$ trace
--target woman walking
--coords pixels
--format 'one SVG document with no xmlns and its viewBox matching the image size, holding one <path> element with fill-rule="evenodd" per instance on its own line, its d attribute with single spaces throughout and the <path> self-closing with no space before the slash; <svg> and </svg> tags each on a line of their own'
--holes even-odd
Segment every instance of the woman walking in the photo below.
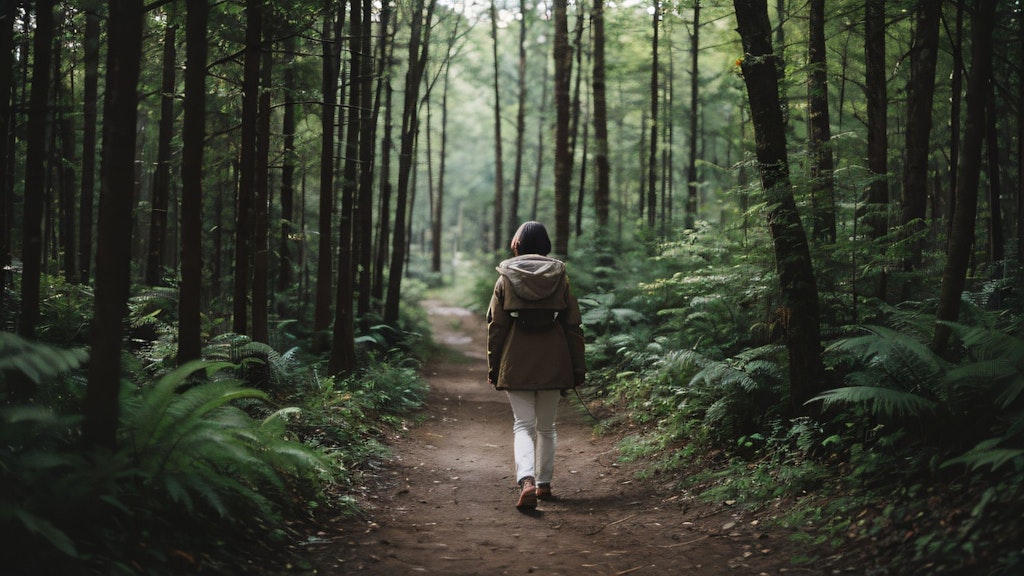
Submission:
<svg viewBox="0 0 1024 576">
<path fill-rule="evenodd" d="M 585 379 L 584 343 L 579 306 L 571 291 L 564 262 L 547 256 L 551 250 L 550 238 L 543 224 L 531 221 L 521 224 L 511 242 L 512 258 L 501 262 L 497 268 L 500 275 L 496 283 L 487 314 L 488 381 L 498 390 L 506 390 L 513 413 L 514 456 L 517 482 L 521 489 L 516 506 L 521 509 L 533 508 L 541 500 L 553 498 L 551 488 L 555 456 L 557 407 L 562 393 L 570 388 L 582 385 Z"/>
</svg>

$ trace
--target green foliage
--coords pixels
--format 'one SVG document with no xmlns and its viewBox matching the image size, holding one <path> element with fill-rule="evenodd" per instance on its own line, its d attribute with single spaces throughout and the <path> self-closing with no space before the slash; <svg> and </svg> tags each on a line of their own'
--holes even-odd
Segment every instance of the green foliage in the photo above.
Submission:
<svg viewBox="0 0 1024 576">
<path fill-rule="evenodd" d="M 6 374 L 14 372 L 26 377 L 36 384 L 79 367 L 87 360 L 88 354 L 84 349 L 65 350 L 27 340 L 17 335 L 0 331 L 0 385 L 4 382 Z"/>
</svg>

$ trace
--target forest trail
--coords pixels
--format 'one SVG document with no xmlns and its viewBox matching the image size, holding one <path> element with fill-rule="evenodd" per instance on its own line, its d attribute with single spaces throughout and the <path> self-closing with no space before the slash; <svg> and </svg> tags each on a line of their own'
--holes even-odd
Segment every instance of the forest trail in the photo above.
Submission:
<svg viewBox="0 0 1024 576">
<path fill-rule="evenodd" d="M 514 506 L 517 495 L 512 460 L 511 412 L 505 395 L 487 385 L 483 319 L 463 309 L 426 301 L 435 340 L 448 350 L 429 361 L 424 371 L 430 387 L 423 421 L 392 443 L 393 457 L 367 484 L 367 491 L 358 499 L 369 519 L 347 519 L 325 528 L 318 543 L 306 546 L 307 559 L 317 574 L 385 574 L 392 576 L 420 573 L 446 575 L 536 574 L 563 575 L 686 574 L 696 576 L 742 574 L 821 573 L 789 562 L 795 543 L 759 530 L 756 521 L 727 506 L 709 507 L 636 479 L 631 470 L 616 463 L 615 439 L 593 435 L 590 419 L 573 396 L 564 397 L 559 410 L 558 448 L 553 486 L 557 501 L 541 502 L 534 513 L 520 513 Z"/>
</svg>

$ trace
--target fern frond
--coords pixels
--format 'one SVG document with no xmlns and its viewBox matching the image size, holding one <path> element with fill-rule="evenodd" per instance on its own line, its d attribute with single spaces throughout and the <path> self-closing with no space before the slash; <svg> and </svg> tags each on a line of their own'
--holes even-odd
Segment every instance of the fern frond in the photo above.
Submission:
<svg viewBox="0 0 1024 576">
<path fill-rule="evenodd" d="M 999 448 L 998 446 L 1004 438 L 992 438 L 983 441 L 967 452 L 957 457 L 947 460 L 942 464 L 942 468 L 958 465 L 962 465 L 973 471 L 985 466 L 989 466 L 993 472 L 1005 465 L 1012 462 L 1018 471 L 1024 469 L 1024 449 Z"/>
<path fill-rule="evenodd" d="M 84 349 L 77 349 L 65 350 L 25 339 L 17 335 L 6 332 L 0 332 L 0 375 L 7 370 L 13 370 L 23 374 L 37 384 L 48 378 L 54 377 L 60 374 L 79 367 L 86 362 L 88 355 Z"/>
<path fill-rule="evenodd" d="M 869 407 L 876 416 L 892 417 L 907 416 L 919 417 L 934 414 L 937 404 L 933 401 L 914 393 L 877 386 L 852 386 L 832 389 L 816 396 L 805 403 L 821 402 L 826 408 L 834 404 L 861 404 Z"/>
<path fill-rule="evenodd" d="M 859 328 L 869 333 L 865 335 L 841 339 L 826 347 L 825 354 L 848 354 L 856 358 L 864 365 L 865 369 L 876 373 L 895 386 L 906 390 L 922 388 L 927 389 L 932 388 L 934 384 L 947 368 L 947 363 L 934 353 L 921 341 L 891 329 L 880 326 L 863 326 Z"/>
</svg>

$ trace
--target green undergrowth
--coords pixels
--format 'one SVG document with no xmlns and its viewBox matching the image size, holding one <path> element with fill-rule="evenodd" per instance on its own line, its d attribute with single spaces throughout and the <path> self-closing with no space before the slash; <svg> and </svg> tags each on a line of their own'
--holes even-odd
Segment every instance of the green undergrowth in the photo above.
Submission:
<svg viewBox="0 0 1024 576">
<path fill-rule="evenodd" d="M 822 294 L 825 379 L 821 394 L 808 403 L 799 417 L 789 413 L 788 370 L 772 266 L 763 246 L 697 230 L 691 238 L 618 257 L 615 261 L 634 282 L 609 288 L 598 283 L 578 285 L 588 340 L 590 387 L 583 393 L 605 416 L 598 429 L 620 436 L 620 457 L 643 464 L 640 475 L 676 480 L 679 490 L 717 506 L 736 507 L 760 519 L 760 525 L 787 531 L 807 552 L 792 558 L 794 564 L 813 565 L 824 556 L 856 558 L 870 572 L 898 574 L 1017 574 L 1024 568 L 1024 335 L 1024 279 L 1020 270 L 965 293 L 960 322 L 947 324 L 954 334 L 950 352 L 937 354 L 928 346 L 936 324 L 932 294 L 894 306 L 862 297 L 856 318 L 851 313 L 849 293 L 831 276 Z"/>
<path fill-rule="evenodd" d="M 325 358 L 311 353 L 294 323 L 280 323 L 268 344 L 227 333 L 209 337 L 202 359 L 177 368 L 171 363 L 175 320 L 166 290 L 153 289 L 132 299 L 130 320 L 131 336 L 123 357 L 120 408 L 116 450 L 83 447 L 81 404 L 86 390 L 86 351 L 25 340 L 0 331 L 0 527 L 5 535 L 4 570 L 12 574 L 129 574 L 238 573 L 242 566 L 255 562 L 265 571 L 302 560 L 288 556 L 289 545 L 323 518 L 359 513 L 353 495 L 364 472 L 375 469 L 387 456 L 386 437 L 403 432 L 428 390 L 417 370 L 430 342 L 424 314 L 409 306 L 398 329 L 366 321 L 358 336 L 359 368 L 344 376 L 324 375 Z M 75 334 L 71 326 L 88 326 L 88 313 L 69 311 L 66 303 L 58 316 L 44 320 L 48 334 Z"/>
</svg>

